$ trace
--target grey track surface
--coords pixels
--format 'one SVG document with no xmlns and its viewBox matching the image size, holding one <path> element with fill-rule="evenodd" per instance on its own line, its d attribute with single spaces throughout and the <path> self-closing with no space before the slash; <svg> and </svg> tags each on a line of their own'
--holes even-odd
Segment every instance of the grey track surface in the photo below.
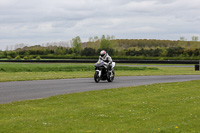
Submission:
<svg viewBox="0 0 200 133">
<path fill-rule="evenodd" d="M 63 94 L 68 93 L 73 93 L 87 91 L 98 90 L 105 89 L 122 87 L 135 86 L 152 84 L 157 83 L 177 82 L 195 80 L 200 80 L 200 75 L 174 75 L 172 76 L 135 76 L 119 77 L 115 77 L 115 78 L 114 82 L 110 83 L 106 82 L 107 81 L 102 81 L 99 83 L 95 83 L 93 79 L 93 78 L 68 79 L 50 80 L 29 81 L 7 82 L 1 82 L 0 85 L 0 103 L 8 103 L 14 101 L 18 101 L 32 99 L 37 99 L 55 95 Z"/>
</svg>

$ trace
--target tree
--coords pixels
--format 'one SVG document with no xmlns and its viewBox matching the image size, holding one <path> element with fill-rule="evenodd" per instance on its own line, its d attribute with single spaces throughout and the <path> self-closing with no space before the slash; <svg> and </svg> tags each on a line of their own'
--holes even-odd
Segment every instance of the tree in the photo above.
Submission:
<svg viewBox="0 0 200 133">
<path fill-rule="evenodd" d="M 192 36 L 192 41 L 198 41 L 198 36 Z"/>
<path fill-rule="evenodd" d="M 96 50 L 92 48 L 88 48 L 86 47 L 81 53 L 82 56 L 95 56 L 96 54 Z"/>
<path fill-rule="evenodd" d="M 14 47 L 15 50 L 20 49 L 21 49 L 26 46 L 24 43 L 19 43 L 21 44 L 16 44 Z"/>
<path fill-rule="evenodd" d="M 82 45 L 80 37 L 78 36 L 72 39 L 72 45 L 76 54 L 80 54 L 81 52 L 81 43 Z"/>
<path fill-rule="evenodd" d="M 114 40 L 115 38 L 115 36 L 113 34 L 111 37 L 111 40 Z"/>
<path fill-rule="evenodd" d="M 180 41 L 186 41 L 187 39 L 186 38 L 182 36 L 181 38 L 180 36 Z"/>
<path fill-rule="evenodd" d="M 110 49 L 110 44 L 111 46 L 110 40 L 108 40 L 105 38 L 104 37 L 106 36 L 102 36 L 101 43 L 100 44 L 100 48 L 105 50 Z"/>
<path fill-rule="evenodd" d="M 89 40 L 89 42 L 94 42 L 94 41 L 93 37 L 90 37 Z"/>
<path fill-rule="evenodd" d="M 102 35 L 101 40 L 105 40 L 106 39 L 105 35 Z"/>
<path fill-rule="evenodd" d="M 111 38 L 108 34 L 106 38 L 107 40 L 111 40 Z"/>
<path fill-rule="evenodd" d="M 94 42 L 98 41 L 99 40 L 98 36 L 95 36 L 94 38 Z"/>
</svg>

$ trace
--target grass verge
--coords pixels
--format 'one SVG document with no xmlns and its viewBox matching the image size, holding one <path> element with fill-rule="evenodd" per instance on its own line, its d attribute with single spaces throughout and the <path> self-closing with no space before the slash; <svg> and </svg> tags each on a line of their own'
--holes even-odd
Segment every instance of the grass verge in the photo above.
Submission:
<svg viewBox="0 0 200 133">
<path fill-rule="evenodd" d="M 33 64 L 27 63 L 0 63 L 0 82 L 15 81 L 36 80 L 56 79 L 77 78 L 84 78 L 93 77 L 94 75 L 94 66 L 91 64 L 84 64 L 86 65 L 80 64 L 70 64 L 72 63 L 66 64 L 56 64 L 52 63 L 46 64 L 37 64 L 31 63 Z M 115 71 L 116 76 L 140 76 L 149 75 L 196 75 L 200 74 L 199 71 L 194 71 L 194 68 L 190 67 L 141 67 L 121 66 L 116 66 Z"/>
<path fill-rule="evenodd" d="M 180 132 L 184 133 L 200 131 L 200 101 L 199 90 L 200 86 L 199 81 L 191 81 L 187 82 L 183 82 L 159 84 L 113 89 L 70 94 L 50 97 L 45 99 L 24 101 L 7 104 L 0 104 L 0 132 L 68 132 L 88 132 L 92 133 L 113 132 L 119 133 L 123 132 L 135 132 L 139 133 L 150 132 L 162 132 L 173 133 Z"/>
<path fill-rule="evenodd" d="M 88 65 L 78 64 L 57 64 L 53 63 L 49 64 L 44 64 L 26 63 L 7 63 L 3 64 L 0 64 L 0 72 L 72 72 L 77 71 L 75 72 L 82 71 L 90 71 L 94 70 L 94 66 L 89 64 Z M 128 71 L 134 70 L 158 70 L 158 68 L 149 67 L 137 67 L 121 66 L 117 66 L 116 65 L 115 70 L 130 70 Z"/>
</svg>

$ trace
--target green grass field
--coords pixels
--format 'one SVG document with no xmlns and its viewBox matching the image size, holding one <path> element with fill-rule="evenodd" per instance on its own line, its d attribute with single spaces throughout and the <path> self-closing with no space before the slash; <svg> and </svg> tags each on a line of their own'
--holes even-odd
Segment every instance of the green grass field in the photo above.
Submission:
<svg viewBox="0 0 200 133">
<path fill-rule="evenodd" d="M 51 63 L 47 64 L 27 63 L 3 63 L 5 64 L 0 64 L 0 72 L 69 72 L 90 71 L 94 71 L 94 65 L 90 64 L 72 64 L 74 63 L 68 64 L 70 63 L 63 64 L 59 64 Z M 143 70 L 158 70 L 158 68 L 153 68 L 141 67 L 137 67 L 121 66 L 117 66 L 116 65 L 115 70 L 120 71 L 126 71 Z"/>
<path fill-rule="evenodd" d="M 168 83 L 119 88 L 94 91 L 62 95 L 50 97 L 42 99 L 14 102 L 7 104 L 0 104 L 0 133 L 15 132 L 15 133 L 40 132 L 45 132 L 52 133 L 56 132 L 83 133 L 147 133 L 187 133 L 200 132 L 200 89 L 199 81 L 190 81 L 188 82 Z M 57 79 L 72 78 L 78 78 L 93 77 L 94 73 L 94 66 L 91 64 L 87 65 L 77 64 L 29 64 L 7 63 L 0 63 L 0 82 L 12 81 Z M 194 67 L 137 67 L 117 66 L 115 70 L 116 76 L 161 75 L 183 75 L 192 74 L 199 75 L 200 71 L 194 71 Z"/>
<path fill-rule="evenodd" d="M 200 86 L 199 81 L 192 81 L 188 82 L 170 83 L 149 85 L 134 87 L 130 87 L 114 89 L 86 92 L 62 95 L 60 96 L 55 96 L 43 99 L 15 102 L 8 104 L 0 104 L 0 132 L 25 132 L 23 133 L 32 132 L 44 132 L 53 133 L 57 132 L 88 133 L 100 133 L 104 132 L 109 133 L 157 133 L 161 132 L 166 133 L 185 133 L 200 132 L 200 89 L 199 91 Z"/>
<path fill-rule="evenodd" d="M 0 82 L 13 81 L 37 80 L 56 79 L 77 78 L 84 78 L 93 77 L 95 72 L 94 68 L 94 64 L 84 64 L 86 65 L 80 64 L 72 64 L 68 63 L 64 64 L 39 64 L 31 63 L 33 64 L 27 63 L 0 63 Z M 193 75 L 200 74 L 199 70 L 195 72 L 193 67 L 138 67 L 120 66 L 116 66 L 115 69 L 116 76 L 130 76 L 151 75 L 190 75 L 195 74 Z"/>
</svg>

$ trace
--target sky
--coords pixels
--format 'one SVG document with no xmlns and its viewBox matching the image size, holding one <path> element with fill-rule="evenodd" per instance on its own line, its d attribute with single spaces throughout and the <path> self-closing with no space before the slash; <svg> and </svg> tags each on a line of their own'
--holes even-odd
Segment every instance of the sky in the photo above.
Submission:
<svg viewBox="0 0 200 133">
<path fill-rule="evenodd" d="M 113 35 L 118 39 L 145 39 L 178 40 L 183 37 L 189 41 L 191 40 L 192 36 L 200 36 L 200 0 L 33 0 L 0 0 L 0 50 L 4 50 L 9 46 L 23 43 L 27 45 L 35 45 L 50 42 L 70 41 L 77 36 L 80 36 L 82 42 L 88 41 L 89 37 L 108 35 Z"/>
</svg>

